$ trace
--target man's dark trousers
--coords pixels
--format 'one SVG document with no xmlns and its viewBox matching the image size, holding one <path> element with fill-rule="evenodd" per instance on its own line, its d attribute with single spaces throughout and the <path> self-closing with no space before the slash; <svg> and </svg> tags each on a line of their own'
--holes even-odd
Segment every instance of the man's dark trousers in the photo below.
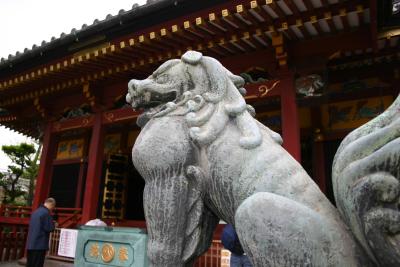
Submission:
<svg viewBox="0 0 400 267">
<path fill-rule="evenodd" d="M 43 267 L 45 259 L 46 251 L 47 250 L 27 250 L 27 262 L 26 266 L 29 267 Z"/>
</svg>

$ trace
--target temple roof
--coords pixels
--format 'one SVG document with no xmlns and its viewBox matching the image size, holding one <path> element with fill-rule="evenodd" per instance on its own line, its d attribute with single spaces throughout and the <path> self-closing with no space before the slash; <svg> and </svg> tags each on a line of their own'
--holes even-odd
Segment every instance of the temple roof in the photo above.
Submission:
<svg viewBox="0 0 400 267">
<path fill-rule="evenodd" d="M 2 57 L 0 60 L 0 66 L 1 76 L 9 74 L 7 70 L 15 68 L 19 63 L 38 58 L 45 60 L 46 56 L 65 54 L 74 49 L 69 46 L 79 43 L 83 43 L 89 38 L 102 34 L 102 38 L 106 40 L 133 30 L 153 25 L 161 22 L 177 15 L 176 13 L 185 9 L 184 13 L 209 6 L 211 2 L 213 5 L 223 2 L 227 0 L 220 0 L 210 1 L 204 0 L 197 3 L 185 4 L 189 0 L 147 0 L 147 3 L 143 5 L 134 4 L 130 10 L 121 10 L 115 15 L 109 14 L 103 19 L 95 19 L 91 25 L 83 24 L 80 29 L 74 28 L 68 33 L 62 32 L 59 37 L 52 36 L 49 41 L 44 40 L 39 44 L 33 44 L 31 48 L 26 48 L 22 51 L 18 51 L 13 55 L 9 54 L 7 58 Z M 36 59 L 34 63 L 40 63 Z M 147 19 L 143 20 L 144 16 Z"/>
<path fill-rule="evenodd" d="M 138 4 L 134 4 L 130 10 L 126 11 L 122 9 L 115 15 L 109 14 L 108 13 L 104 19 L 95 19 L 91 25 L 83 24 L 79 30 L 75 28 L 71 29 L 70 33 L 66 33 L 62 32 L 59 37 L 52 36 L 49 41 L 44 40 L 39 44 L 33 44 L 31 48 L 26 48 L 22 51 L 18 51 L 13 55 L 9 53 L 8 58 L 1 57 L 0 62 L 0 68 L 11 65 L 18 60 L 22 60 L 29 56 L 42 53 L 51 48 L 68 42 L 72 43 L 84 36 L 84 35 L 89 34 L 95 29 L 107 28 L 110 27 L 116 23 L 123 23 L 128 17 L 139 16 L 143 14 L 146 10 L 150 9 L 154 10 L 160 7 L 160 2 L 167 2 L 165 1 L 147 1 L 146 5 L 139 6 Z"/>
<path fill-rule="evenodd" d="M 376 20 L 376 9 L 366 0 L 259 0 L 255 1 L 245 0 L 161 0 L 149 1 L 143 6 L 134 5 L 130 11 L 121 10 L 117 15 L 109 15 L 102 21 L 96 19 L 92 25 L 83 25 L 80 30 L 73 29 L 69 34 L 63 34 L 49 42 L 11 57 L 0 64 L 0 107 L 7 112 L 0 115 L 0 124 L 32 136 L 38 136 L 37 126 L 45 121 L 58 118 L 66 108 L 75 108 L 88 104 L 99 109 L 106 110 L 114 108 L 114 99 L 120 99 L 125 93 L 127 81 L 133 77 L 144 77 L 166 60 L 181 56 L 185 51 L 194 49 L 220 60 L 238 74 L 250 67 L 261 66 L 272 75 L 278 64 L 288 64 L 299 73 L 324 68 L 339 72 L 344 70 L 384 63 L 395 64 L 399 59 L 400 38 L 396 36 L 388 37 L 380 34 Z"/>
</svg>

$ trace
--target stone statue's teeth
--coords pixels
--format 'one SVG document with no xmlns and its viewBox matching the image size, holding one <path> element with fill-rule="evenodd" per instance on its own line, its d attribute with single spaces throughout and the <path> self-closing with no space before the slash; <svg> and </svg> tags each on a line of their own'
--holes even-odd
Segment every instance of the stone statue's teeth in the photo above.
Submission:
<svg viewBox="0 0 400 267">
<path fill-rule="evenodd" d="M 143 100 L 147 102 L 150 102 L 151 98 L 151 93 L 150 92 L 146 92 L 143 96 Z"/>
</svg>

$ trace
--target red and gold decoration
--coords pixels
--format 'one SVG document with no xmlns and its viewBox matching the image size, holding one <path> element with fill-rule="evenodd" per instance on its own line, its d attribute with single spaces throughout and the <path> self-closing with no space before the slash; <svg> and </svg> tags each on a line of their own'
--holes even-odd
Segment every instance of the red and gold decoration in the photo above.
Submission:
<svg viewBox="0 0 400 267">
<path fill-rule="evenodd" d="M 69 159 L 80 158 L 83 156 L 84 142 L 84 138 L 80 139 L 67 140 L 59 142 L 58 146 L 56 159 Z"/>
<path fill-rule="evenodd" d="M 105 139 L 104 148 L 104 153 L 107 154 L 117 153 L 120 151 L 121 139 L 121 134 L 117 134 L 110 134 L 106 135 Z"/>
<path fill-rule="evenodd" d="M 328 104 L 322 106 L 322 118 L 323 126 L 326 131 L 339 130 L 347 130 L 356 128 L 364 124 L 384 111 L 393 101 L 393 97 L 389 96 L 383 96 L 385 97 L 380 97 L 361 99 L 357 100 L 340 102 L 336 103 Z"/>
</svg>

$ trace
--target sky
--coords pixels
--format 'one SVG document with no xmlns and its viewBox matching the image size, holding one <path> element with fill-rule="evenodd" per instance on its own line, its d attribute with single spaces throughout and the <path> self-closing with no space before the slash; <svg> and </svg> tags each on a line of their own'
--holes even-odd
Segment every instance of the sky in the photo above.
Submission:
<svg viewBox="0 0 400 267">
<path fill-rule="evenodd" d="M 23 51 L 26 47 L 31 48 L 33 44 L 40 45 L 43 40 L 49 42 L 52 36 L 59 37 L 62 32 L 69 33 L 72 28 L 80 29 L 83 24 L 91 25 L 95 19 L 103 20 L 107 14 L 116 15 L 120 9 L 129 10 L 135 3 L 142 5 L 146 3 L 146 0 L 43 0 L 0 0 L 0 57 L 8 58 L 9 53 L 13 55 L 18 51 Z M 33 142 L 30 138 L 6 129 L 0 125 L 0 146 L 4 145 L 15 144 L 22 142 Z M 3 152 L 0 151 L 0 171 L 5 171 L 10 162 Z"/>
</svg>

